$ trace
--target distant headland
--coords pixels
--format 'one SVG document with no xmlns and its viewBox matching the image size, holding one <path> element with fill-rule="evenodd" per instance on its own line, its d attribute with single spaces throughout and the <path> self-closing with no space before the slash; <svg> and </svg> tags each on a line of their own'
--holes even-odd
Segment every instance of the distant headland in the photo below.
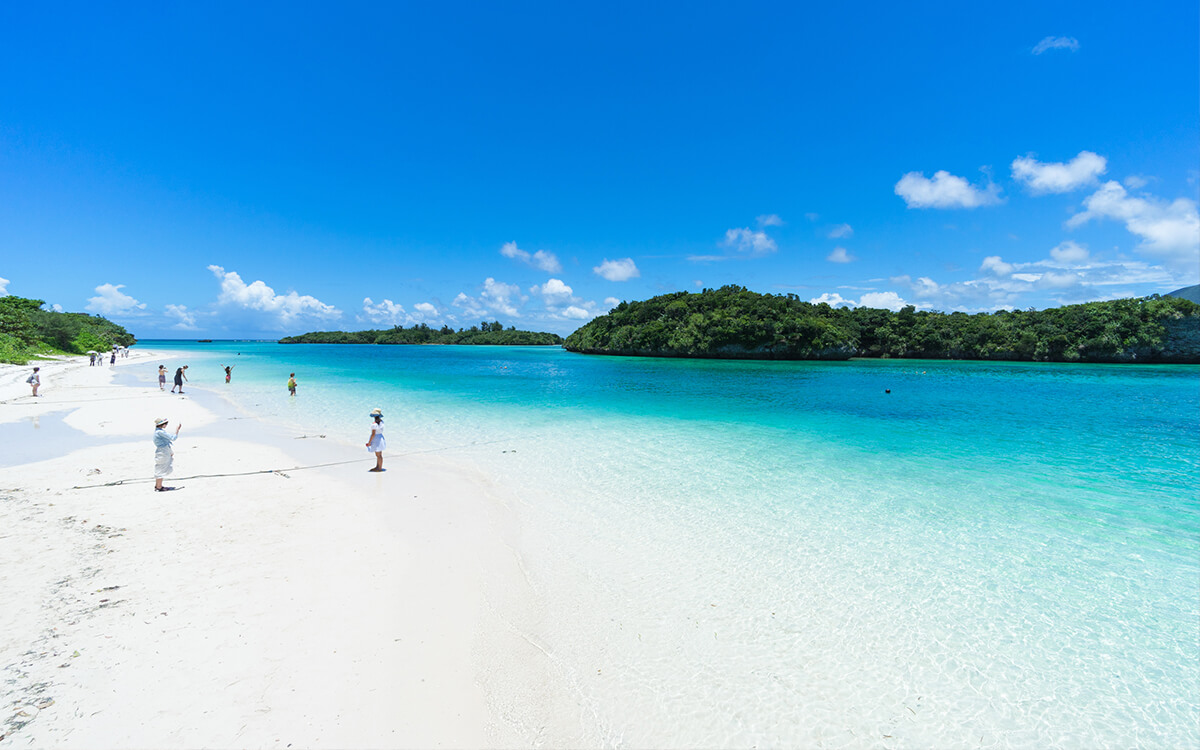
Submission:
<svg viewBox="0 0 1200 750">
<path fill-rule="evenodd" d="M 843 360 L 855 357 L 1123 363 L 1200 363 L 1200 305 L 1178 296 L 1157 296 L 1085 303 L 1041 310 L 1001 310 L 991 313 L 945 313 L 915 309 L 911 304 L 897 312 L 870 308 L 839 308 L 802 301 L 795 295 L 762 295 L 736 285 L 698 293 L 678 292 L 639 302 L 623 302 L 606 315 L 596 318 L 567 337 L 563 348 L 580 353 L 637 356 L 785 360 Z"/>
<path fill-rule="evenodd" d="M 7 295 L 0 297 L 0 363 L 23 364 L 40 356 L 68 354 L 80 355 L 98 351 L 104 353 L 117 346 L 133 346 L 137 339 L 122 326 L 100 316 L 83 313 L 61 312 L 43 309 L 44 300 Z"/>
<path fill-rule="evenodd" d="M 311 332 L 279 339 L 280 344 L 304 344 L 311 343 L 334 344 L 381 344 L 404 345 L 436 344 L 445 345 L 506 345 L 510 346 L 561 345 L 563 341 L 562 337 L 554 333 L 517 330 L 513 326 L 505 329 L 499 321 L 457 330 L 447 326 L 437 329 L 421 324 L 406 328 L 397 326 L 390 329 L 368 330 L 354 332 L 338 331 Z"/>
</svg>

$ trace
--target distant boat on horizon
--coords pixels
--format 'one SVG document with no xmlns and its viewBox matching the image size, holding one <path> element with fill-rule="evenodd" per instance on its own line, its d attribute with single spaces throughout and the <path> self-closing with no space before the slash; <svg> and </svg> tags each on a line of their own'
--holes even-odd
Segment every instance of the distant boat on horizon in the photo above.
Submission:
<svg viewBox="0 0 1200 750">
<path fill-rule="evenodd" d="M 213 339 L 201 339 L 196 341 L 199 343 L 212 343 Z"/>
</svg>

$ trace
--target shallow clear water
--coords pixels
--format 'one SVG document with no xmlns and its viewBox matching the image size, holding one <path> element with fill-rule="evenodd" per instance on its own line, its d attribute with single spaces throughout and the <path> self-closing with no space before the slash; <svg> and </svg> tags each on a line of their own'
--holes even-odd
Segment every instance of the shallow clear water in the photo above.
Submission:
<svg viewBox="0 0 1200 750">
<path fill-rule="evenodd" d="M 509 623 L 545 651 L 578 711 L 587 743 L 640 746 L 785 745 L 872 746 L 1198 746 L 1200 738 L 1200 369 L 1193 367 L 883 361 L 784 363 L 589 357 L 551 348 L 413 347 L 142 342 L 146 348 L 187 350 L 194 384 L 226 389 L 218 364 L 237 362 L 229 395 L 259 412 L 360 444 L 376 405 L 387 415 L 389 453 L 433 450 L 487 476 L 522 522 L 521 551 L 541 608 Z M 502 713 L 521 726 L 536 726 L 535 708 L 504 697 L 521 691 L 495 674 L 488 679 Z M 296 371 L 299 397 L 290 400 L 284 383 Z"/>
</svg>

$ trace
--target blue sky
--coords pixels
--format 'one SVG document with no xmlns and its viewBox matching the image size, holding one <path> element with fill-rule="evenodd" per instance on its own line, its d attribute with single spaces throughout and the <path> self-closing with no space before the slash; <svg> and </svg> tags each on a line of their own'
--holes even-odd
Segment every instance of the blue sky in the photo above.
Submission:
<svg viewBox="0 0 1200 750">
<path fill-rule="evenodd" d="M 103 313 L 142 337 L 268 337 L 319 329 L 357 329 L 420 322 L 461 327 L 496 318 L 506 325 L 567 333 L 619 301 L 728 284 L 842 304 L 968 311 L 1034 307 L 1163 292 L 1200 281 L 1200 80 L 1197 3 L 901 4 L 697 3 L 287 3 L 5 4 L 0 19 L 0 292 L 38 298 L 67 310 Z"/>
</svg>

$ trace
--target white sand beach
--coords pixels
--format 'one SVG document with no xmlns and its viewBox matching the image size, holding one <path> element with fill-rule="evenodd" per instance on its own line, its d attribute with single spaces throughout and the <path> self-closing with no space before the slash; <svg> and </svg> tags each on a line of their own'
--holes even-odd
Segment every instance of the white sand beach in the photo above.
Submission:
<svg viewBox="0 0 1200 750">
<path fill-rule="evenodd" d="M 537 651 L 507 627 L 495 601 L 522 602 L 524 581 L 501 506 L 488 496 L 484 485 L 417 458 L 389 457 L 383 474 L 367 473 L 374 460 L 361 449 L 275 432 L 262 421 L 230 418 L 198 404 L 192 388 L 183 396 L 113 383 L 124 367 L 155 368 L 149 352 L 138 352 L 115 367 L 89 367 L 85 358 L 42 363 L 42 396 L 33 400 L 24 381 L 30 368 L 0 366 L 0 430 L 5 453 L 0 472 L 0 747 L 475 747 L 529 744 L 497 717 L 504 711 L 483 689 L 494 655 L 511 665 L 527 652 L 535 670 Z M 159 414 L 182 426 L 169 493 L 152 492 L 153 420 Z M 340 466 L 295 470 L 291 467 L 341 461 Z M 544 700 L 534 688 L 522 700 Z"/>
</svg>

